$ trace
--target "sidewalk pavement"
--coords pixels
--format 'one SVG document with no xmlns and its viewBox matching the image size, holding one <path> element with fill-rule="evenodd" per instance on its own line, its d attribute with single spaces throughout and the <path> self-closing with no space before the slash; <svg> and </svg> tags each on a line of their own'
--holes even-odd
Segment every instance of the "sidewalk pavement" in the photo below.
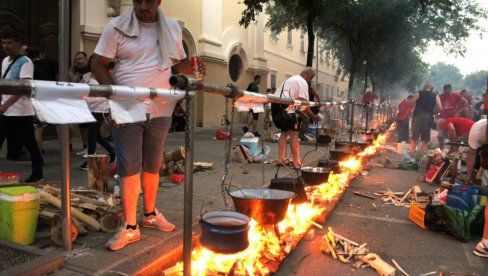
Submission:
<svg viewBox="0 0 488 276">
<path fill-rule="evenodd" d="M 55 275 L 87 275 L 109 273 L 120 273 L 133 274 L 156 260 L 163 261 L 171 260 L 168 256 L 168 252 L 178 253 L 177 247 L 182 245 L 184 193 L 183 184 L 176 185 L 166 180 L 162 177 L 156 206 L 167 219 L 176 225 L 176 230 L 171 233 L 164 233 L 153 229 L 141 228 L 142 240 L 116 252 L 110 252 L 105 249 L 105 244 L 112 235 L 107 233 L 90 231 L 86 234 L 77 238 L 73 245 L 73 252 L 64 252 L 65 258 L 64 268 Z M 201 212 L 208 210 L 221 210 L 225 208 L 221 187 L 221 182 L 224 171 L 225 141 L 214 139 L 216 129 L 210 128 L 196 128 L 194 135 L 194 161 L 210 162 L 214 163 L 214 169 L 209 171 L 202 171 L 194 174 L 193 214 L 194 232 L 199 232 L 198 221 Z M 235 161 L 234 153 L 231 152 L 231 163 L 232 186 L 244 188 L 249 187 L 260 187 L 268 184 L 276 171 L 276 166 L 272 164 L 261 164 L 257 163 L 241 165 Z M 56 181 L 61 183 L 60 154 L 58 140 L 44 141 L 44 152 L 43 156 L 45 161 L 44 174 L 46 182 Z M 81 170 L 77 167 L 84 162 L 83 158 L 74 154 L 82 149 L 80 139 L 73 137 L 72 141 L 74 148 L 70 159 L 71 179 L 71 188 L 86 187 L 87 183 L 87 172 Z M 0 159 L 0 167 L 3 172 L 21 172 L 21 179 L 28 177 L 30 170 L 30 162 L 15 162 L 6 160 L 4 154 Z M 177 132 L 168 134 L 165 149 L 170 150 L 184 145 L 184 132 Z M 33 246 L 49 251 L 63 252 L 62 248 L 52 246 L 47 238 L 38 239 Z M 265 143 L 271 148 L 270 156 L 275 159 L 279 151 L 276 143 Z M 302 156 L 315 147 L 309 144 L 300 146 Z M 235 138 L 242 135 L 240 127 L 235 127 Z M 140 197 L 138 208 L 140 220 L 142 206 L 142 197 Z M 97 153 L 104 153 L 104 149 L 97 144 Z M 109 178 L 109 188 L 113 187 L 114 181 Z M 238 144 L 240 140 L 236 139 L 232 144 Z M 280 174 L 286 174 L 286 170 L 280 170 Z M 233 202 L 228 198 L 228 203 Z M 179 256 L 172 256 L 179 259 Z"/>
</svg>

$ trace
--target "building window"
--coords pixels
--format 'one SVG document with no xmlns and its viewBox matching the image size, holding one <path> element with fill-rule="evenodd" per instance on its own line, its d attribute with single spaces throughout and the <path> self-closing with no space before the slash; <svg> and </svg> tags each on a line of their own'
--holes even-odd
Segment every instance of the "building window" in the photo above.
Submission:
<svg viewBox="0 0 488 276">
<path fill-rule="evenodd" d="M 276 89 L 276 74 L 271 74 L 270 83 L 270 87 L 275 87 Z"/>
<path fill-rule="evenodd" d="M 327 85 L 325 87 L 325 92 L 326 98 L 330 98 L 331 97 L 330 92 L 330 87 L 331 86 Z"/>
<path fill-rule="evenodd" d="M 278 39 L 278 35 L 275 31 L 271 31 L 270 34 L 270 38 L 272 41 L 277 42 L 279 38 Z"/>
<path fill-rule="evenodd" d="M 305 53 L 305 48 L 304 50 L 305 45 L 304 38 L 304 32 L 302 29 L 300 36 L 300 51 L 301 53 Z"/>
<path fill-rule="evenodd" d="M 243 70 L 243 64 L 242 60 L 240 56 L 236 54 L 235 54 L 233 55 L 232 55 L 229 61 L 229 74 L 232 81 L 237 82 Z"/>
<path fill-rule="evenodd" d="M 292 30 L 290 29 L 288 29 L 287 40 L 287 42 L 288 46 L 292 46 L 293 42 L 292 44 Z"/>
</svg>

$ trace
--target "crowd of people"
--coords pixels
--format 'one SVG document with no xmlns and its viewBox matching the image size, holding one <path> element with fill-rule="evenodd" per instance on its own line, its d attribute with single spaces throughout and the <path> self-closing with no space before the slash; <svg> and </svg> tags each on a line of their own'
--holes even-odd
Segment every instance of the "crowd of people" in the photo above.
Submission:
<svg viewBox="0 0 488 276">
<path fill-rule="evenodd" d="M 481 150 L 483 145 L 488 143 L 487 130 L 487 119 L 482 117 L 484 110 L 483 102 L 487 101 L 486 92 L 479 99 L 471 97 L 465 88 L 458 93 L 453 92 L 451 84 L 444 84 L 442 94 L 435 93 L 432 83 L 426 83 L 423 88 L 414 95 L 410 95 L 399 104 L 396 119 L 399 143 L 410 141 L 410 156 L 419 158 L 427 153 L 428 145 L 431 141 L 431 129 L 437 130 L 437 146 L 442 148 L 445 144 L 446 140 L 457 143 L 464 142 L 468 147 L 466 166 L 466 178 L 464 182 L 467 185 L 472 185 L 479 169 L 482 172 L 480 176 L 482 186 L 488 186 L 488 168 L 480 168 L 481 160 L 488 158 L 486 151 Z M 476 246 L 473 254 L 483 257 L 488 257 L 488 208 L 485 208 L 485 224 L 483 238 Z M 452 181 L 456 178 L 454 174 Z"/>
</svg>

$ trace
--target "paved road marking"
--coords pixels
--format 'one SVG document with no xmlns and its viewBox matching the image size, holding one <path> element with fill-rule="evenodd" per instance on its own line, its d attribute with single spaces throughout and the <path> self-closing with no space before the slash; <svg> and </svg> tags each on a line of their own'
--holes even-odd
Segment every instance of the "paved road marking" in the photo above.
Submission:
<svg viewBox="0 0 488 276">
<path fill-rule="evenodd" d="M 333 214 L 337 215 L 341 215 L 353 217 L 362 218 L 370 220 L 386 221 L 388 222 L 406 224 L 412 224 L 412 222 L 404 220 L 392 218 L 380 217 L 364 215 L 359 214 L 355 213 L 339 212 L 333 212 Z"/>
<path fill-rule="evenodd" d="M 473 245 L 463 244 L 462 244 L 466 258 L 471 267 L 475 267 L 484 268 L 483 258 L 476 256 L 471 252 L 475 249 L 474 248 Z"/>
</svg>

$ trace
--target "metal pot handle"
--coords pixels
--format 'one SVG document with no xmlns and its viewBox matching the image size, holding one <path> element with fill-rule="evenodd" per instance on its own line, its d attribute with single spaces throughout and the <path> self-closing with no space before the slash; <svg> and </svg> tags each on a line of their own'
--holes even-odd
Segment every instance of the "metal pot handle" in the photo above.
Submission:
<svg viewBox="0 0 488 276">
<path fill-rule="evenodd" d="M 275 178 L 279 177 L 278 176 L 279 171 L 280 167 L 285 167 L 285 168 L 288 172 L 290 174 L 293 185 L 293 187 L 294 191 L 295 191 L 297 183 L 296 182 L 300 177 L 297 170 L 294 170 L 297 176 L 296 180 L 293 176 L 293 173 L 291 169 L 283 164 L 284 163 L 279 160 L 277 161 L 281 163 L 281 166 L 277 164 L 277 166 L 276 164 L 277 169 L 275 173 Z"/>
<path fill-rule="evenodd" d="M 229 181 L 227 183 L 223 183 L 223 187 L 225 190 L 227 194 L 227 195 L 231 196 L 230 193 L 231 189 L 232 181 L 235 171 L 236 168 L 243 168 L 241 163 L 241 165 L 237 166 L 237 167 L 230 170 L 230 173 L 228 177 Z M 237 188 L 235 189 L 242 192 L 240 193 L 246 198 L 245 194 L 243 193 L 241 189 Z M 226 200 L 225 197 L 224 200 Z"/>
</svg>

